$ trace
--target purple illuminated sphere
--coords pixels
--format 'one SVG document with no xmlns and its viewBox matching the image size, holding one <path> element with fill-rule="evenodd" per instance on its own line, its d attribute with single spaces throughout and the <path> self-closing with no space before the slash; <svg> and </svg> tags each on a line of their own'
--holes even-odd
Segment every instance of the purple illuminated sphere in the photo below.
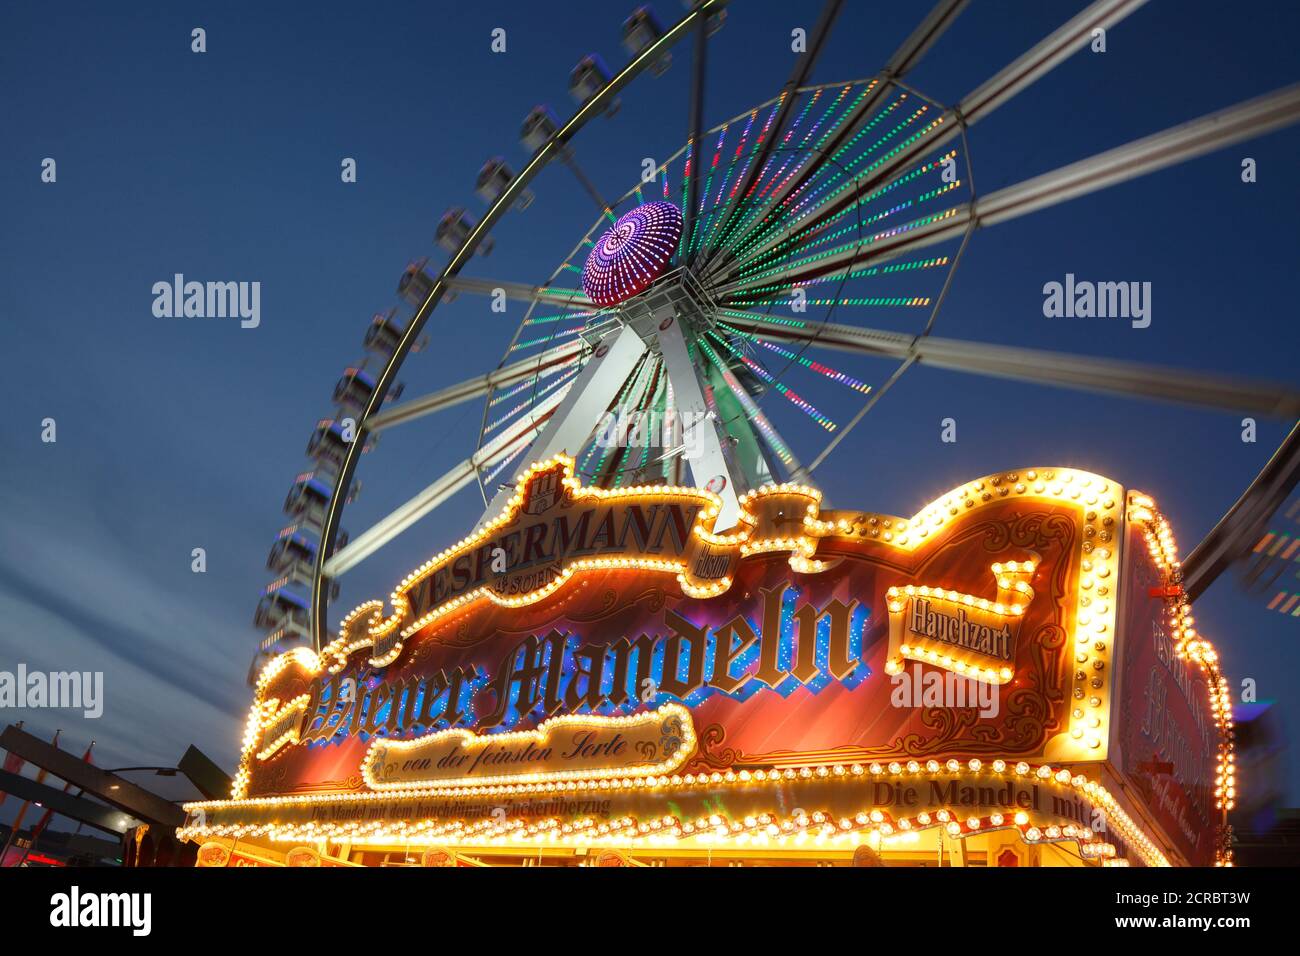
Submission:
<svg viewBox="0 0 1300 956">
<path fill-rule="evenodd" d="M 638 206 L 621 217 L 598 241 L 586 261 L 582 275 L 583 290 L 591 301 L 600 306 L 610 306 L 626 300 L 645 290 L 662 274 L 675 251 L 683 230 L 682 215 L 677 206 L 669 202 L 655 201 Z"/>
</svg>

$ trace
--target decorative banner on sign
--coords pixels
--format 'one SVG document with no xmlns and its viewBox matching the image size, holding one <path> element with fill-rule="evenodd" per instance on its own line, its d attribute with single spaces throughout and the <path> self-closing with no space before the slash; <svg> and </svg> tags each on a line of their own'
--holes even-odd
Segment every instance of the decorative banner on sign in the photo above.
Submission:
<svg viewBox="0 0 1300 956">
<path fill-rule="evenodd" d="M 215 841 L 201 844 L 196 859 L 196 866 L 204 868 L 245 868 L 250 867 L 275 868 L 284 867 L 284 863 L 240 849 L 234 849 L 224 844 Z"/>
<path fill-rule="evenodd" d="M 624 717 L 569 715 L 546 720 L 534 730 L 499 734 L 478 734 L 457 728 L 408 741 L 376 740 L 362 764 L 366 783 L 374 790 L 403 789 L 451 784 L 468 787 L 547 780 L 590 778 L 618 774 L 634 776 L 668 773 L 683 764 L 695 749 L 695 734 L 689 711 L 679 705 L 669 704 L 650 712 Z"/>
<path fill-rule="evenodd" d="M 368 779 L 407 786 L 415 778 L 441 781 L 464 775 L 456 773 L 421 774 L 434 765 L 428 747 L 441 747 L 445 741 L 511 727 L 539 711 L 552 715 L 561 707 L 570 711 L 627 710 L 665 696 L 692 703 L 716 693 L 744 701 L 764 686 L 786 694 L 800 686 L 819 688 L 833 681 L 851 686 L 866 673 L 861 663 L 862 633 L 868 614 L 857 601 L 829 600 L 821 607 L 797 600 L 797 591 L 786 584 L 760 589 L 761 615 L 735 614 L 709 626 L 664 608 L 654 638 L 646 633 L 600 641 L 554 629 L 543 635 L 530 634 L 509 643 L 494 661 L 460 665 L 394 679 L 369 678 L 362 683 L 352 674 L 316 675 L 295 703 L 267 720 L 259 762 L 274 759 L 285 741 L 310 744 L 351 736 L 377 735 L 393 742 L 368 757 Z M 437 770 L 473 770 L 515 762 L 500 749 L 509 738 L 493 734 L 473 761 L 451 753 L 439 753 Z M 525 736 L 517 760 L 540 773 L 554 762 L 538 755 L 555 751 Z M 622 726 L 594 713 L 573 722 L 590 729 Z M 610 764 L 609 772 L 620 772 L 627 759 Z M 431 726 L 443 731 L 431 736 L 423 731 Z M 650 744 L 639 740 L 645 758 Z M 396 760 L 391 777 L 383 770 Z M 746 674 L 743 668 L 756 662 L 758 666 Z M 676 733 L 685 740 L 692 728 Z"/>
<path fill-rule="evenodd" d="M 804 510 L 819 497 L 813 489 L 792 485 L 769 486 L 747 495 L 739 529 L 721 536 L 711 530 L 721 504 L 709 490 L 653 485 L 614 489 L 584 487 L 574 473 L 573 459 L 561 456 L 531 466 L 521 477 L 505 511 L 472 535 L 431 559 L 401 582 L 393 597 L 394 614 L 384 619 L 381 602 L 368 601 L 343 620 L 339 638 L 324 652 L 333 659 L 330 670 L 341 670 L 352 651 L 371 647 L 371 665 L 384 667 L 398 659 L 407 638 L 447 615 L 483 601 L 514 609 L 545 600 L 580 570 L 635 569 L 671 575 L 691 597 L 709 598 L 730 589 L 740 557 L 761 551 L 791 550 L 791 566 L 808 573 L 822 568 L 807 561 L 817 546 Z"/>
<path fill-rule="evenodd" d="M 274 713 L 264 724 L 261 738 L 265 743 L 257 755 L 259 760 L 266 760 L 284 746 L 297 743 L 305 712 L 310 700 L 309 695 L 301 695 Z"/>
<path fill-rule="evenodd" d="M 613 848 L 604 848 L 594 853 L 591 865 L 597 867 L 644 867 L 648 865 L 634 859 L 625 851 Z"/>
<path fill-rule="evenodd" d="M 1038 567 L 1034 561 L 995 563 L 991 569 L 997 583 L 997 596 L 993 601 L 939 587 L 921 586 L 891 587 L 886 594 L 890 620 L 890 640 L 888 670 L 891 674 L 902 670 L 905 659 L 920 661 L 975 679 L 1001 684 L 1013 677 L 1016 642 L 1020 624 L 1035 593 L 1029 583 Z"/>
<path fill-rule="evenodd" d="M 287 851 L 284 864 L 288 867 L 320 867 L 322 858 L 320 854 L 315 848 L 308 846 L 297 846 Z"/>
<path fill-rule="evenodd" d="M 441 846 L 433 846 L 425 849 L 421 856 L 421 867 L 456 867 L 458 863 L 458 854 L 449 848 Z"/>
</svg>

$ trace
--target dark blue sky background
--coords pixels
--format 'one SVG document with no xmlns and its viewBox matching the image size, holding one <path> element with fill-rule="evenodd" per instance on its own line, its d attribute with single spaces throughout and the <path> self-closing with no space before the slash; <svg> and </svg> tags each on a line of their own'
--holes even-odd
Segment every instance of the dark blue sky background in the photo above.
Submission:
<svg viewBox="0 0 1300 956">
<path fill-rule="evenodd" d="M 370 313 L 390 307 L 397 276 L 408 258 L 443 255 L 430 244 L 437 216 L 453 202 L 481 215 L 473 177 L 489 154 L 523 165 L 519 122 L 539 100 L 568 116 L 567 72 L 589 50 L 621 65 L 620 23 L 633 4 L 570 3 L 391 3 L 286 5 L 257 3 L 7 4 L 0 15 L 0 343 L 5 414 L 0 415 L 0 668 L 105 670 L 107 708 L 98 722 L 58 711 L 0 713 L 47 734 L 62 726 L 69 750 L 97 737 L 100 765 L 173 763 L 192 741 L 232 771 L 250 693 L 243 681 L 257 636 L 250 622 L 284 496 L 341 369 L 357 360 Z M 937 325 L 936 334 L 1126 358 L 1296 383 L 1297 130 L 1288 130 L 975 235 Z M 1291 423 L 1260 420 L 1258 444 L 1241 443 L 1240 416 L 1046 389 L 920 368 L 907 374 L 817 475 L 832 502 L 908 516 L 956 484 L 999 470 L 1049 464 L 1084 467 L 1156 496 L 1186 552 L 1213 524 L 1265 462 Z M 1294 4 L 1154 1 L 1111 31 L 1105 55 L 1081 52 L 970 131 L 974 182 L 983 193 L 1297 80 Z M 953 103 L 1084 6 L 1081 2 L 976 1 L 908 79 L 930 97 Z M 774 96 L 791 68 L 790 29 L 813 26 L 818 4 L 737 0 L 709 50 L 708 125 Z M 633 186 L 643 157 L 666 157 L 686 140 L 689 45 L 665 77 L 635 82 L 615 119 L 595 121 L 576 141 L 579 159 L 607 196 Z M 1296 620 L 1266 611 L 1225 576 L 1197 606 L 1200 629 L 1218 644 L 1231 678 L 1255 677 L 1261 698 L 1278 698 L 1292 736 L 1300 729 Z M 475 403 L 388 434 L 360 468 L 364 491 L 343 522 L 354 534 L 469 453 L 481 406 Z M 536 180 L 537 204 L 498 227 L 495 252 L 468 273 L 541 283 L 593 222 L 593 205 L 559 166 Z M 494 367 L 522 311 L 493 316 L 483 299 L 463 297 L 430 320 L 431 344 L 401 374 L 413 395 Z M 876 72 L 931 4 L 850 0 L 814 79 L 849 80 Z M 470 491 L 349 576 L 333 620 L 361 600 L 386 595 L 403 573 L 468 530 L 482 507 Z M 192 279 L 261 281 L 261 328 L 242 330 L 236 321 L 155 319 L 150 286 L 178 272 Z M 1042 285 L 1065 276 L 1153 283 L 1153 325 L 1043 318 Z M 893 366 L 833 356 L 834 365 L 878 385 Z M 917 322 L 855 313 L 836 320 L 903 328 Z M 958 419 L 958 444 L 939 443 L 939 420 Z M 343 156 L 358 159 L 359 183 L 339 182 Z M 1240 183 L 1243 156 L 1259 160 L 1259 183 Z M 58 160 L 58 184 L 40 183 L 42 158 Z M 58 444 L 40 443 L 42 418 L 58 420 Z M 191 548 L 207 549 L 208 573 L 190 573 Z M 208 53 L 190 53 L 192 27 L 207 29 Z M 507 29 L 508 53 L 489 52 L 489 32 Z M 1293 759 L 1288 802 L 1300 801 L 1300 760 Z M 659 0 L 664 19 L 678 16 L 677 3 Z"/>
</svg>

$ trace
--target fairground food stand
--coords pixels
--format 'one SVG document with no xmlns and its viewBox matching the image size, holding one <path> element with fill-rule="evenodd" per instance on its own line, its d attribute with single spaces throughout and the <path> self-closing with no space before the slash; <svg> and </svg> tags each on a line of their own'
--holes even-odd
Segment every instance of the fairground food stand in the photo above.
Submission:
<svg viewBox="0 0 1300 956">
<path fill-rule="evenodd" d="M 368 601 L 345 618 L 338 638 L 318 655 L 302 648 L 273 659 L 257 682 L 231 799 L 190 804 L 180 837 L 200 843 L 199 865 L 1106 866 L 1212 865 L 1230 863 L 1225 815 L 1234 798 L 1230 702 L 1212 647 L 1198 636 L 1182 592 L 1171 530 L 1151 499 L 1097 475 L 1051 467 L 996 474 L 958 487 L 909 518 L 822 508 L 815 488 L 769 485 L 745 496 L 743 522 L 726 535 L 711 532 L 719 500 L 700 488 L 583 488 L 562 456 L 530 466 L 502 515 L 411 572 L 385 603 Z"/>
</svg>

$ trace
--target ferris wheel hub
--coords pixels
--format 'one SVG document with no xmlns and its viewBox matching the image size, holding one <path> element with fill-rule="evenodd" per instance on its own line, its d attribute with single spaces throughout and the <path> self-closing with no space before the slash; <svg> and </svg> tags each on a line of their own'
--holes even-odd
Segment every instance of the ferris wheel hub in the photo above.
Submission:
<svg viewBox="0 0 1300 956">
<path fill-rule="evenodd" d="M 599 238 L 587 259 L 582 272 L 582 287 L 589 299 L 600 306 L 614 306 L 642 292 L 663 274 L 676 250 L 682 235 L 683 223 L 681 210 L 673 203 L 654 201 L 637 206 L 622 216 Z"/>
<path fill-rule="evenodd" d="M 619 318 L 626 324 L 631 326 L 658 353 L 658 336 L 674 321 L 682 323 L 690 333 L 698 333 L 715 326 L 718 306 L 699 281 L 687 267 L 681 267 L 661 276 L 647 289 L 621 303 L 617 310 Z"/>
</svg>

